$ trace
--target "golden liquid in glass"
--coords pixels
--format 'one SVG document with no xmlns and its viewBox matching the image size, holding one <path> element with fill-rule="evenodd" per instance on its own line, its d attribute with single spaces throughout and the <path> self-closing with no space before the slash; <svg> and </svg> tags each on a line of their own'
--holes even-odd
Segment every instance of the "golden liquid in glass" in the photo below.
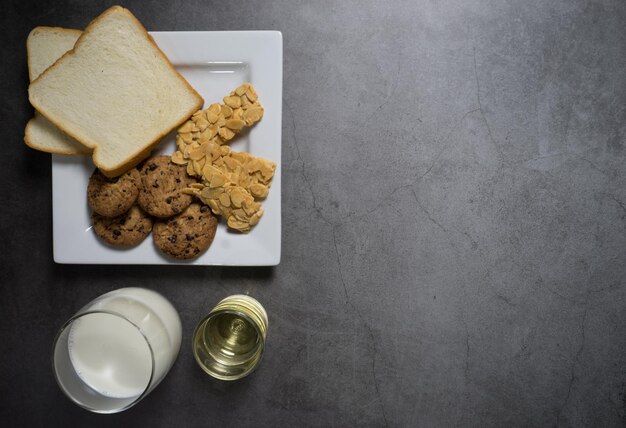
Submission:
<svg viewBox="0 0 626 428">
<path fill-rule="evenodd" d="M 267 314 L 258 301 L 247 296 L 235 295 L 222 300 L 197 326 L 193 336 L 193 351 L 195 359 L 203 370 L 213 377 L 224 380 L 236 380 L 248 375 L 256 368 L 262 357 L 267 329 Z"/>
</svg>

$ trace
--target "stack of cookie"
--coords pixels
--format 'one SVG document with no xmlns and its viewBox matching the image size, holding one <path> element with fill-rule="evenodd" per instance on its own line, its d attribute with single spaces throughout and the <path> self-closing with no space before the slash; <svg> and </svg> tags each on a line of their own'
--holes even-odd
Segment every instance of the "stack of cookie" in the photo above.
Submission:
<svg viewBox="0 0 626 428">
<path fill-rule="evenodd" d="M 117 247 L 130 247 L 138 245 L 153 231 L 155 245 L 165 254 L 176 259 L 192 259 L 206 251 L 213 241 L 218 221 L 209 208 L 193 202 L 193 197 L 181 191 L 197 181 L 186 173 L 186 167 L 172 163 L 169 156 L 157 156 L 147 160 L 141 165 L 115 178 L 107 178 L 97 170 L 91 176 L 88 187 L 88 203 L 93 211 L 92 218 L 95 232 L 104 242 Z"/>
</svg>

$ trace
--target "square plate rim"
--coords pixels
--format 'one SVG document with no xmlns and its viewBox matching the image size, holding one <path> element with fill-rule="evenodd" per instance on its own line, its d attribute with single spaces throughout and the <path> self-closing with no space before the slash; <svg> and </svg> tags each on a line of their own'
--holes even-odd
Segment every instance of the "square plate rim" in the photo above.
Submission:
<svg viewBox="0 0 626 428">
<path fill-rule="evenodd" d="M 218 263 L 214 262 L 201 262 L 202 257 L 189 261 L 181 261 L 170 259 L 138 261 L 111 260 L 75 259 L 64 254 L 63 248 L 57 235 L 57 228 L 55 212 L 55 169 L 56 159 L 60 159 L 60 155 L 51 155 L 52 209 L 53 216 L 52 221 L 53 261 L 58 264 L 124 265 L 160 265 L 205 266 L 275 266 L 280 263 L 282 250 L 282 195 L 278 192 L 276 204 L 278 212 L 273 214 L 277 217 L 277 238 L 275 252 L 266 256 L 262 261 L 257 262 L 248 260 L 243 262 L 238 261 Z M 249 30 L 239 31 L 228 30 L 224 31 L 149 31 L 150 36 L 156 39 L 162 37 L 174 39 L 181 37 L 191 37 L 195 38 L 232 36 L 252 38 L 251 42 L 257 41 L 260 36 L 270 37 L 271 48 L 279 57 L 278 72 L 273 77 L 280 93 L 273 95 L 278 101 L 276 140 L 278 159 L 271 159 L 277 161 L 278 165 L 275 179 L 278 178 L 279 189 L 272 190 L 281 190 L 281 181 L 282 169 L 281 165 L 282 137 L 282 101 L 283 79 L 283 41 L 282 32 L 275 30 Z M 169 59 L 176 67 L 177 61 Z M 248 55 L 250 59 L 256 55 Z M 195 61 L 190 61 L 191 65 Z"/>
</svg>

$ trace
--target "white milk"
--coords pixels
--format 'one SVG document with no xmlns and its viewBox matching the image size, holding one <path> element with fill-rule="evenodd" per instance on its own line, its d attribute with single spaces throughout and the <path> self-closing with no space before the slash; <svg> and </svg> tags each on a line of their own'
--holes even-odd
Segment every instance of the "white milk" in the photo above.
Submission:
<svg viewBox="0 0 626 428">
<path fill-rule="evenodd" d="M 86 311 L 92 312 L 81 317 L 74 322 L 69 333 L 68 342 L 70 359 L 75 370 L 79 376 L 89 387 L 103 395 L 112 398 L 130 398 L 140 396 L 150 383 L 149 390 L 153 389 L 162 379 L 176 359 L 180 348 L 182 331 L 180 319 L 175 309 L 164 297 L 154 291 L 138 288 L 125 288 L 103 295 L 90 304 Z"/>
<path fill-rule="evenodd" d="M 76 321 L 72 327 L 68 340 L 70 360 L 80 378 L 93 389 L 103 395 L 116 398 L 129 398 L 139 396 L 147 387 L 150 381 L 152 366 L 152 359 L 149 347 L 144 337 L 132 324 L 117 316 L 101 313 L 87 315 Z"/>
</svg>

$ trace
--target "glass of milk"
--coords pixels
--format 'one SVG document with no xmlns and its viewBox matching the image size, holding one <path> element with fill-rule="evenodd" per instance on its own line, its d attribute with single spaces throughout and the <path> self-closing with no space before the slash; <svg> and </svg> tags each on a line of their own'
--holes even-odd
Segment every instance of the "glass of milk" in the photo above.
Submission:
<svg viewBox="0 0 626 428">
<path fill-rule="evenodd" d="M 55 377 L 61 389 L 76 404 L 90 411 L 100 413 L 116 413 L 129 408 L 137 403 L 159 384 L 176 360 L 181 345 L 182 327 L 178 313 L 168 300 L 155 291 L 141 288 L 122 288 L 100 296 L 85 306 L 63 325 L 54 341 L 52 358 Z"/>
</svg>

